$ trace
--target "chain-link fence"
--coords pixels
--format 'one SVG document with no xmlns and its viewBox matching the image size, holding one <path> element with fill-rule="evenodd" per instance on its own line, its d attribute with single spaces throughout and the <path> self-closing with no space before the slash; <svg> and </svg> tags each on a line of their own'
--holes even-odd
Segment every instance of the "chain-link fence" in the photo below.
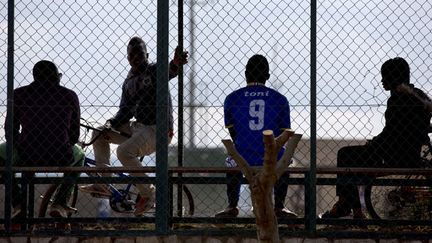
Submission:
<svg viewBox="0 0 432 243">
<path fill-rule="evenodd" d="M 168 84 L 173 106 L 173 136 L 168 149 L 168 166 L 201 167 L 224 167 L 227 156 L 220 139 L 231 138 L 224 122 L 224 100 L 231 92 L 246 86 L 245 67 L 250 57 L 255 54 L 263 54 L 269 62 L 270 76 L 265 85 L 284 95 L 289 100 L 291 128 L 304 135 L 295 154 L 292 167 L 309 167 L 311 162 L 310 146 L 316 146 L 316 161 L 311 161 L 318 167 L 335 167 L 338 150 L 347 145 L 363 144 L 381 132 L 385 124 L 384 114 L 389 93 L 381 85 L 381 65 L 390 58 L 403 57 L 410 65 L 411 83 L 428 94 L 432 88 L 428 79 L 431 74 L 431 18 L 428 14 L 432 6 L 429 1 L 318 1 L 315 13 L 308 1 L 255 1 L 243 2 L 186 0 L 181 6 L 175 1 L 169 1 L 168 45 L 169 55 L 167 62 L 173 59 L 175 47 L 180 46 L 189 53 L 189 60 L 178 77 L 171 79 Z M 32 69 L 39 60 L 51 60 L 63 75 L 60 83 L 77 94 L 81 111 L 81 124 L 98 128 L 117 114 L 122 96 L 123 84 L 131 67 L 128 58 L 127 46 L 133 36 L 141 37 L 146 43 L 149 63 L 157 63 L 158 31 L 157 2 L 110 1 L 15 1 L 13 32 L 8 27 L 8 2 L 0 3 L 0 48 L 4 54 L 0 56 L 1 78 L 6 81 L 8 72 L 13 71 L 13 88 L 29 85 L 33 80 Z M 191 184 L 186 185 L 193 195 L 195 206 L 194 217 L 211 217 L 229 205 L 225 184 Z M 112 196 L 112 191 L 99 188 L 96 195 L 81 193 L 76 205 L 79 217 L 119 217 L 134 218 L 134 208 L 126 203 L 116 213 L 106 198 Z M 284 203 L 285 207 L 297 213 L 301 217 L 305 217 L 304 186 L 290 185 Z M 320 213 L 330 209 L 337 200 L 335 186 L 316 186 L 316 212 Z M 240 217 L 253 217 L 248 185 L 242 185 L 238 204 Z M 5 143 L 5 132 L 8 82 L 1 82 L 1 125 L 0 136 Z M 115 166 L 131 166 L 118 160 L 119 146 L 111 144 L 106 163 Z M 154 148 L 135 153 L 132 157 L 144 155 L 142 165 L 157 166 Z M 113 175 L 121 185 L 113 184 L 120 191 L 129 190 L 120 182 L 141 184 L 133 178 L 143 174 L 132 174 L 128 181 Z M 13 33 L 13 66 L 8 71 L 8 33 Z M 133 186 L 127 202 L 133 205 L 138 201 L 136 192 L 147 189 Z M 37 208 L 41 200 L 38 196 L 45 192 L 48 183 L 36 186 L 35 201 Z M 80 139 L 90 140 L 94 130 L 81 127 Z M 183 176 L 210 177 L 215 176 L 226 177 L 223 173 L 218 174 L 192 173 Z M 93 146 L 87 146 L 84 154 L 91 159 L 95 158 Z M 89 183 L 105 182 L 90 176 Z M 311 11 L 316 17 L 316 23 L 311 23 Z M 311 121 L 311 111 L 316 111 L 316 119 Z M 311 96 L 312 87 L 316 87 L 316 96 Z M 311 60 L 312 52 L 316 50 L 316 60 Z M 311 26 L 316 27 L 316 33 L 311 33 Z M 311 46 L 311 39 L 316 40 L 316 46 Z M 124 131 L 133 133 L 137 127 Z M 53 176 L 49 173 L 37 176 Z"/>
</svg>

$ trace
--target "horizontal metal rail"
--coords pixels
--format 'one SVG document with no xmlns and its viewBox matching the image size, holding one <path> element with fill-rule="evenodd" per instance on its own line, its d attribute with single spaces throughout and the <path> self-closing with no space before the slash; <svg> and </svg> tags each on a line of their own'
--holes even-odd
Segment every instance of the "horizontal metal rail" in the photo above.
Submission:
<svg viewBox="0 0 432 243">
<path fill-rule="evenodd" d="M 23 172 L 46 173 L 80 172 L 87 173 L 103 173 L 110 172 L 114 173 L 118 172 L 129 173 L 139 172 L 144 173 L 155 173 L 157 167 L 153 166 L 148 166 L 144 167 L 12 167 L 12 172 L 19 173 Z M 320 175 L 323 174 L 352 174 L 359 173 L 376 176 L 395 175 L 432 175 L 432 168 L 379 168 L 379 170 L 376 168 L 350 167 L 340 168 L 342 167 L 322 167 L 320 168 L 316 168 L 316 174 Z M 168 173 L 226 173 L 240 171 L 239 167 L 168 167 Z M 290 167 L 286 169 L 286 171 L 293 174 L 301 174 L 308 173 L 310 169 L 307 167 Z M 0 172 L 6 171 L 6 167 L 0 167 Z M 255 169 L 260 169 L 260 167 L 251 167 Z"/>
<path fill-rule="evenodd" d="M 240 171 L 240 168 L 214 167 L 168 167 L 170 175 L 169 180 L 169 184 L 222 184 L 226 183 L 226 179 L 224 175 L 215 175 L 219 173 L 226 173 Z M 316 174 L 319 175 L 313 183 L 316 185 L 335 185 L 338 180 L 335 175 L 342 174 L 352 174 L 361 173 L 376 177 L 388 175 L 432 175 L 432 169 L 417 168 L 413 169 L 399 168 L 381 168 L 378 170 L 375 168 L 347 168 L 324 167 L 316 169 Z M 57 173 L 72 172 L 95 173 L 114 172 L 130 173 L 134 172 L 149 173 L 155 173 L 156 167 L 82 167 L 78 168 L 74 167 L 13 167 L 12 170 L 15 173 L 33 174 L 31 173 Z M 326 224 L 335 225 L 409 225 L 426 226 L 430 225 L 430 221 L 420 220 L 399 220 L 345 219 L 316 219 L 317 224 L 322 225 Z M 39 218 L 27 218 L 22 220 L 31 225 L 35 224 L 57 222 L 81 223 L 106 222 L 128 222 L 155 223 L 155 217 L 141 218 L 84 218 L 74 217 L 67 219 Z M 244 218 L 228 219 L 209 217 L 174 217 L 169 218 L 171 223 L 208 224 L 254 224 L 255 218 Z M 431 185 L 430 179 L 375 179 L 373 184 L 382 185 L 415 185 L 426 186 Z M 16 178 L 21 182 L 32 185 L 39 184 L 46 184 L 59 183 L 70 178 L 63 178 L 56 175 L 43 175 L 43 176 Z M 307 181 L 308 175 L 312 171 L 307 167 L 290 167 L 285 170 L 292 174 L 296 174 L 299 176 L 289 178 L 289 185 L 305 185 L 310 182 Z M 83 176 L 76 179 L 75 183 L 130 183 L 130 177 L 87 177 Z M 299 218 L 295 219 L 280 219 L 279 224 L 296 225 L 305 225 L 307 218 Z M 307 232 L 301 227 L 293 231 L 282 231 L 280 232 L 289 235 L 305 235 Z M 139 179 L 139 183 L 154 183 L 156 177 L 150 176 L 148 177 L 134 177 L 134 179 Z M 80 235 L 85 234 L 84 231 L 70 232 L 65 235 Z M 208 233 L 213 229 L 208 229 L 204 228 L 196 231 L 200 233 L 204 232 Z M 325 235 L 328 233 L 317 230 L 314 235 Z M 355 180 L 351 182 L 358 184 L 362 184 L 362 180 Z M 247 180 L 243 177 L 242 184 L 248 184 Z M 338 232 L 340 233 L 352 236 L 349 232 Z M 6 167 L 0 167 L 0 172 L 5 171 Z M 421 232 L 412 235 L 422 237 Z M 138 232 L 151 234 L 152 230 L 144 232 Z M 0 219 L 0 223 L 4 223 L 5 219 Z M 175 176 L 176 173 L 182 174 L 182 176 Z M 16 219 L 12 222 L 21 222 Z M 185 231 L 173 230 L 176 231 L 185 233 Z M 203 176 L 202 174 L 215 174 Z M 0 183 L 4 183 L 3 177 Z M 43 232 L 37 232 L 37 234 L 43 234 Z M 194 174 L 201 174 L 200 177 Z M 261 167 L 253 167 L 258 169 Z M 25 230 L 21 232 L 25 234 Z M 374 233 L 370 231 L 366 233 Z"/>
</svg>

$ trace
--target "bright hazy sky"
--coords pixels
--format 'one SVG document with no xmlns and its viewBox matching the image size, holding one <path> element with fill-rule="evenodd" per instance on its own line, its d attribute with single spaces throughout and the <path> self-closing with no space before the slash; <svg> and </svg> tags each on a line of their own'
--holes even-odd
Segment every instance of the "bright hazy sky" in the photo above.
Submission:
<svg viewBox="0 0 432 243">
<path fill-rule="evenodd" d="M 385 60 L 398 56 L 404 57 L 411 64 L 412 82 L 432 95 L 431 71 L 432 55 L 431 4 L 428 0 L 384 1 L 363 0 L 359 1 L 318 1 L 317 26 L 317 119 L 318 137 L 335 138 L 370 138 L 382 129 L 385 102 L 389 94 L 384 92 L 380 84 L 379 68 Z M 310 7 L 308 1 L 199 1 L 194 5 L 195 19 L 195 49 L 191 50 L 191 34 L 190 23 L 191 3 L 187 0 L 184 9 L 184 47 L 194 55 L 185 69 L 185 105 L 189 104 L 189 76 L 194 68 L 195 95 L 194 104 L 201 106 L 196 112 L 195 143 L 204 146 L 221 146 L 220 138 L 228 136 L 223 127 L 222 108 L 223 101 L 228 93 L 245 85 L 244 68 L 248 58 L 255 53 L 265 54 L 270 61 L 271 75 L 268 84 L 286 95 L 291 105 L 293 129 L 309 136 L 310 118 Z M 157 20 L 156 1 L 147 6 L 147 1 L 49 1 L 28 1 L 16 1 L 15 36 L 15 87 L 25 85 L 32 81 L 31 68 L 40 59 L 52 59 L 64 74 L 62 83 L 78 93 L 82 106 L 83 117 L 101 123 L 113 115 L 120 100 L 121 86 L 129 68 L 126 58 L 126 44 L 133 35 L 142 36 L 147 43 L 151 61 L 156 61 L 156 34 Z M 4 0 L 0 5 L 0 51 L 5 55 L 0 55 L 1 95 L 1 120 L 3 125 L 6 102 L 7 4 Z M 174 1 L 170 1 L 170 50 L 174 49 L 178 41 L 177 7 Z M 169 83 L 175 105 L 178 105 L 178 78 Z M 188 109 L 183 115 L 188 119 Z M 185 138 L 189 128 L 185 127 Z"/>
</svg>

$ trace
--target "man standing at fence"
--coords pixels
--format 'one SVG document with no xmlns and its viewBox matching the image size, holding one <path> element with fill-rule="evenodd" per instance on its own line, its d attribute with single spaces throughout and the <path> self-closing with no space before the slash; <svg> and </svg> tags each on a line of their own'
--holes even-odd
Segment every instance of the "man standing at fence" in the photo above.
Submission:
<svg viewBox="0 0 432 243">
<path fill-rule="evenodd" d="M 14 113 L 6 116 L 12 115 L 13 127 L 5 126 L 6 133 L 11 133 L 15 147 L 13 162 L 15 166 L 32 166 L 36 167 L 51 166 L 82 166 L 84 162 L 84 152 L 74 144 L 78 142 L 80 130 L 80 110 L 78 97 L 75 92 L 60 85 L 61 74 L 55 64 L 49 61 L 43 60 L 35 64 L 33 71 L 34 82 L 26 86 L 20 87 L 14 90 Z M 76 211 L 67 204 L 73 190 L 74 183 L 69 180 L 59 186 L 54 197 L 49 214 L 53 217 L 67 217 L 68 213 Z M 13 216 L 17 215 L 25 209 L 21 208 L 21 194 L 19 186 L 14 183 L 12 199 L 14 207 Z M 80 173 L 74 172 L 72 173 L 64 173 L 65 177 L 79 177 Z M 4 160 L 5 144 L 1 144 L 0 150 Z"/>
<path fill-rule="evenodd" d="M 224 116 L 225 126 L 228 130 L 237 150 L 248 163 L 252 166 L 263 166 L 264 156 L 263 130 L 273 130 L 275 137 L 279 136 L 284 130 L 290 128 L 290 108 L 287 99 L 281 94 L 275 90 L 265 86 L 266 81 L 270 78 L 269 69 L 269 65 L 267 59 L 261 55 L 253 55 L 249 60 L 246 66 L 245 76 L 247 85 L 229 94 L 225 100 L 224 105 Z M 216 214 L 215 217 L 237 217 L 239 213 L 238 205 L 241 183 L 243 176 L 241 172 L 234 172 L 232 173 L 227 173 L 227 187 L 228 207 L 224 210 Z M 274 189 L 275 213 L 277 217 L 295 218 L 297 215 L 284 207 L 285 198 L 287 194 L 289 174 L 285 172 L 276 183 Z M 227 166 L 232 167 L 237 166 L 234 160 L 229 156 L 226 160 Z M 282 148 L 278 155 L 279 159 L 283 153 Z"/>
<path fill-rule="evenodd" d="M 364 145 L 343 147 L 338 151 L 337 162 L 337 167 L 367 167 L 414 168 L 419 166 L 421 149 L 422 145 L 429 142 L 428 132 L 430 124 L 431 115 L 429 109 L 430 99 L 424 92 L 410 84 L 410 69 L 408 64 L 403 58 L 397 57 L 385 62 L 381 67 L 382 83 L 385 90 L 390 91 L 390 96 L 387 102 L 387 108 L 385 112 L 385 126 L 382 132 Z M 361 178 L 366 176 L 359 174 L 354 175 L 340 175 L 336 189 L 339 199 L 332 209 L 320 215 L 323 218 L 338 218 L 350 215 L 352 210 L 353 218 L 365 218 L 361 208 L 357 185 L 350 181 L 354 176 Z"/>
<path fill-rule="evenodd" d="M 98 166 L 105 166 L 110 164 L 110 143 L 119 144 L 117 151 L 117 156 L 123 166 L 132 167 L 142 167 L 139 157 L 148 155 L 156 151 L 156 95 L 157 82 L 156 63 L 148 63 L 148 54 L 145 42 L 140 37 L 133 37 L 129 42 L 127 49 L 127 57 L 131 68 L 122 87 L 122 93 L 119 110 L 115 116 L 107 121 L 105 127 L 111 127 L 119 131 L 130 134 L 130 138 L 125 137 L 113 132 L 108 131 L 97 139 L 93 145 L 96 161 Z M 137 183 L 136 186 L 139 190 L 141 198 L 137 204 L 134 213 L 136 216 L 140 216 L 154 206 L 155 196 L 155 189 L 153 185 L 143 184 Z M 179 66 L 187 63 L 188 53 L 177 48 L 174 55 L 174 59 L 169 63 L 169 79 L 176 78 Z M 109 196 L 110 192 L 105 184 L 94 184 L 81 187 L 82 191 L 98 194 L 104 196 Z M 168 93 L 169 103 L 169 128 L 168 141 L 170 142 L 173 136 L 173 114 L 172 103 L 170 95 Z M 146 173 L 131 173 L 132 176 L 146 176 Z M 92 136 L 97 136 L 99 132 L 95 132 Z M 134 116 L 137 121 L 130 121 Z"/>
</svg>

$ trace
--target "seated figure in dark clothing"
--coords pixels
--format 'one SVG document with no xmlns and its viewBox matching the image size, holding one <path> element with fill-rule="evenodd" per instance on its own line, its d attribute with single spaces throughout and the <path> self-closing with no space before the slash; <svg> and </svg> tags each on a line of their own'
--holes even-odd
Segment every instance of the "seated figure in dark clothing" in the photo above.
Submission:
<svg viewBox="0 0 432 243">
<path fill-rule="evenodd" d="M 350 146 L 341 148 L 338 152 L 337 159 L 337 167 L 405 168 L 419 167 L 421 149 L 422 145 L 429 142 L 428 131 L 430 124 L 431 114 L 428 107 L 431 100 L 424 92 L 410 84 L 410 69 L 408 64 L 403 58 L 398 57 L 385 61 L 381 68 L 382 84 L 385 90 L 390 91 L 390 96 L 387 102 L 387 107 L 385 113 L 385 125 L 382 132 L 362 146 Z M 358 174 L 353 175 L 338 175 L 338 182 L 336 186 L 336 191 L 338 200 L 332 209 L 320 215 L 323 218 L 337 218 L 347 216 L 352 212 L 354 218 L 364 218 L 361 208 L 358 189 L 357 185 L 350 183 L 349 179 L 355 177 L 368 178 L 364 175 Z"/>
<path fill-rule="evenodd" d="M 80 109 L 78 97 L 74 91 L 60 85 L 61 74 L 55 64 L 50 61 L 43 60 L 36 63 L 33 69 L 34 81 L 28 85 L 14 89 L 13 113 L 6 116 L 12 116 L 13 126 L 7 123 L 5 126 L 7 143 L 13 141 L 14 153 L 12 160 L 14 166 L 36 166 L 40 167 L 47 166 L 82 166 L 84 162 L 84 153 L 79 147 L 75 145 L 78 141 L 80 130 Z M 50 209 L 50 216 L 55 217 L 66 217 L 68 212 L 72 210 L 67 204 L 75 183 L 68 181 L 59 186 Z M 13 187 L 12 201 L 13 207 L 12 216 L 16 216 L 22 211 L 21 204 L 21 192 L 19 186 L 14 182 Z M 4 163 L 6 159 L 6 144 L 0 144 L 0 162 Z M 80 173 L 74 172 L 64 174 L 68 177 L 79 177 Z"/>
</svg>

